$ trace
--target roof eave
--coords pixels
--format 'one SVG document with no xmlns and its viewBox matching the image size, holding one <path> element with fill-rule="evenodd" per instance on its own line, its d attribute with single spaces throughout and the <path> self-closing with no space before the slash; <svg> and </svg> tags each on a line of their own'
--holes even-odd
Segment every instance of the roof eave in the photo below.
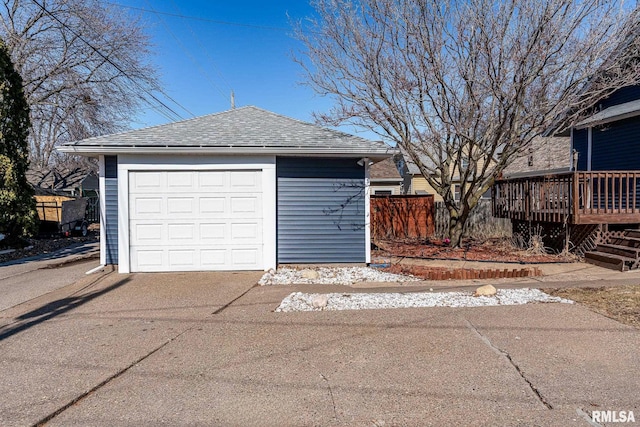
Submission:
<svg viewBox="0 0 640 427">
<path fill-rule="evenodd" d="M 142 147 L 120 146 L 121 147 L 65 145 L 57 148 L 58 152 L 88 156 L 127 154 L 204 154 L 231 155 L 267 155 L 300 156 L 345 157 L 368 157 L 374 159 L 383 159 L 394 155 L 393 148 L 368 151 L 366 150 L 341 150 L 333 148 L 303 148 L 253 147 L 174 147 L 168 146 Z"/>
<path fill-rule="evenodd" d="M 575 128 L 579 130 L 605 124 L 638 116 L 640 115 L 640 100 L 632 101 L 628 103 L 618 105 L 610 108 L 610 109 L 623 108 L 628 105 L 629 110 L 618 113 L 613 112 L 613 113 L 606 111 L 609 109 L 606 109 L 584 120 L 576 125 Z"/>
</svg>

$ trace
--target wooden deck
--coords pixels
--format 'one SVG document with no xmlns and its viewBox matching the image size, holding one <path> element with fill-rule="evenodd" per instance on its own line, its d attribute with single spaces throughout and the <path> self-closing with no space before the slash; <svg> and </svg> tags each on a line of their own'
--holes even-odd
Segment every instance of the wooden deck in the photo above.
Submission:
<svg viewBox="0 0 640 427">
<path fill-rule="evenodd" d="M 592 224 L 629 224 L 640 223 L 640 171 L 588 171 L 574 172 L 499 180 L 495 184 L 493 190 L 493 213 L 496 217 L 522 221 L 542 222 L 581 225 Z"/>
</svg>

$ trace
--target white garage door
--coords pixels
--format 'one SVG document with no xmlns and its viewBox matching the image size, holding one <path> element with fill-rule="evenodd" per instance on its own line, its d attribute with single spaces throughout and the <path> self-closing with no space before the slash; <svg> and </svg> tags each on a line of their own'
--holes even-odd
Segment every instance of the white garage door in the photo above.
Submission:
<svg viewBox="0 0 640 427">
<path fill-rule="evenodd" d="M 129 173 L 130 233 L 130 251 L 131 271 L 136 272 L 231 270 L 259 270 L 263 269 L 262 230 L 262 188 L 261 171 L 138 171 Z"/>
</svg>

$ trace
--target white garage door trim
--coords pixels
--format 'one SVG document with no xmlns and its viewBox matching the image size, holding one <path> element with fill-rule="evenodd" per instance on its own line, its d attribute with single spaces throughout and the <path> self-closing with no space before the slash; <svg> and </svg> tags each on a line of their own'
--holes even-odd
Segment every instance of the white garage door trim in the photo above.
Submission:
<svg viewBox="0 0 640 427">
<path fill-rule="evenodd" d="M 262 230 L 262 253 L 258 260 L 252 267 L 230 266 L 222 268 L 210 268 L 198 267 L 173 269 L 177 271 L 228 269 L 238 270 L 242 269 L 265 270 L 276 267 L 276 189 L 275 156 L 209 156 L 121 155 L 118 160 L 119 218 L 118 242 L 120 257 L 118 269 L 122 273 L 128 273 L 132 271 L 130 241 L 131 234 L 130 230 L 129 205 L 129 172 L 160 171 L 228 171 L 249 170 L 259 172 L 261 178 Z"/>
</svg>

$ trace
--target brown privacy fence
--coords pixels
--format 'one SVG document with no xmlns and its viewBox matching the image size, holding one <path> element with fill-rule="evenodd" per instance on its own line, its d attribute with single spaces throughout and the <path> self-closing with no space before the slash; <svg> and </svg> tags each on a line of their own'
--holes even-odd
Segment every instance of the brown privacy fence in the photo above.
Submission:
<svg viewBox="0 0 640 427">
<path fill-rule="evenodd" d="M 434 218 L 434 197 L 430 195 L 418 195 L 384 196 L 372 195 L 371 200 L 371 230 L 373 239 L 426 239 L 433 236 L 435 231 Z"/>
<path fill-rule="evenodd" d="M 415 239 L 444 238 L 448 231 L 449 213 L 443 202 L 435 202 L 432 195 L 417 195 L 383 196 L 371 195 L 371 227 L 373 239 Z M 512 225 L 509 219 L 493 217 L 492 212 L 491 200 L 480 200 L 478 204 L 472 211 L 465 228 L 463 235 L 467 237 L 483 238 L 496 237 L 510 237 L 512 232 Z"/>
<path fill-rule="evenodd" d="M 510 237 L 512 233 L 512 225 L 509 219 L 493 217 L 491 199 L 482 199 L 471 212 L 466 224 L 463 234 L 464 237 L 483 238 L 493 238 Z M 435 232 L 434 237 L 439 238 L 447 237 L 449 221 L 449 212 L 443 202 L 435 202 Z"/>
</svg>

